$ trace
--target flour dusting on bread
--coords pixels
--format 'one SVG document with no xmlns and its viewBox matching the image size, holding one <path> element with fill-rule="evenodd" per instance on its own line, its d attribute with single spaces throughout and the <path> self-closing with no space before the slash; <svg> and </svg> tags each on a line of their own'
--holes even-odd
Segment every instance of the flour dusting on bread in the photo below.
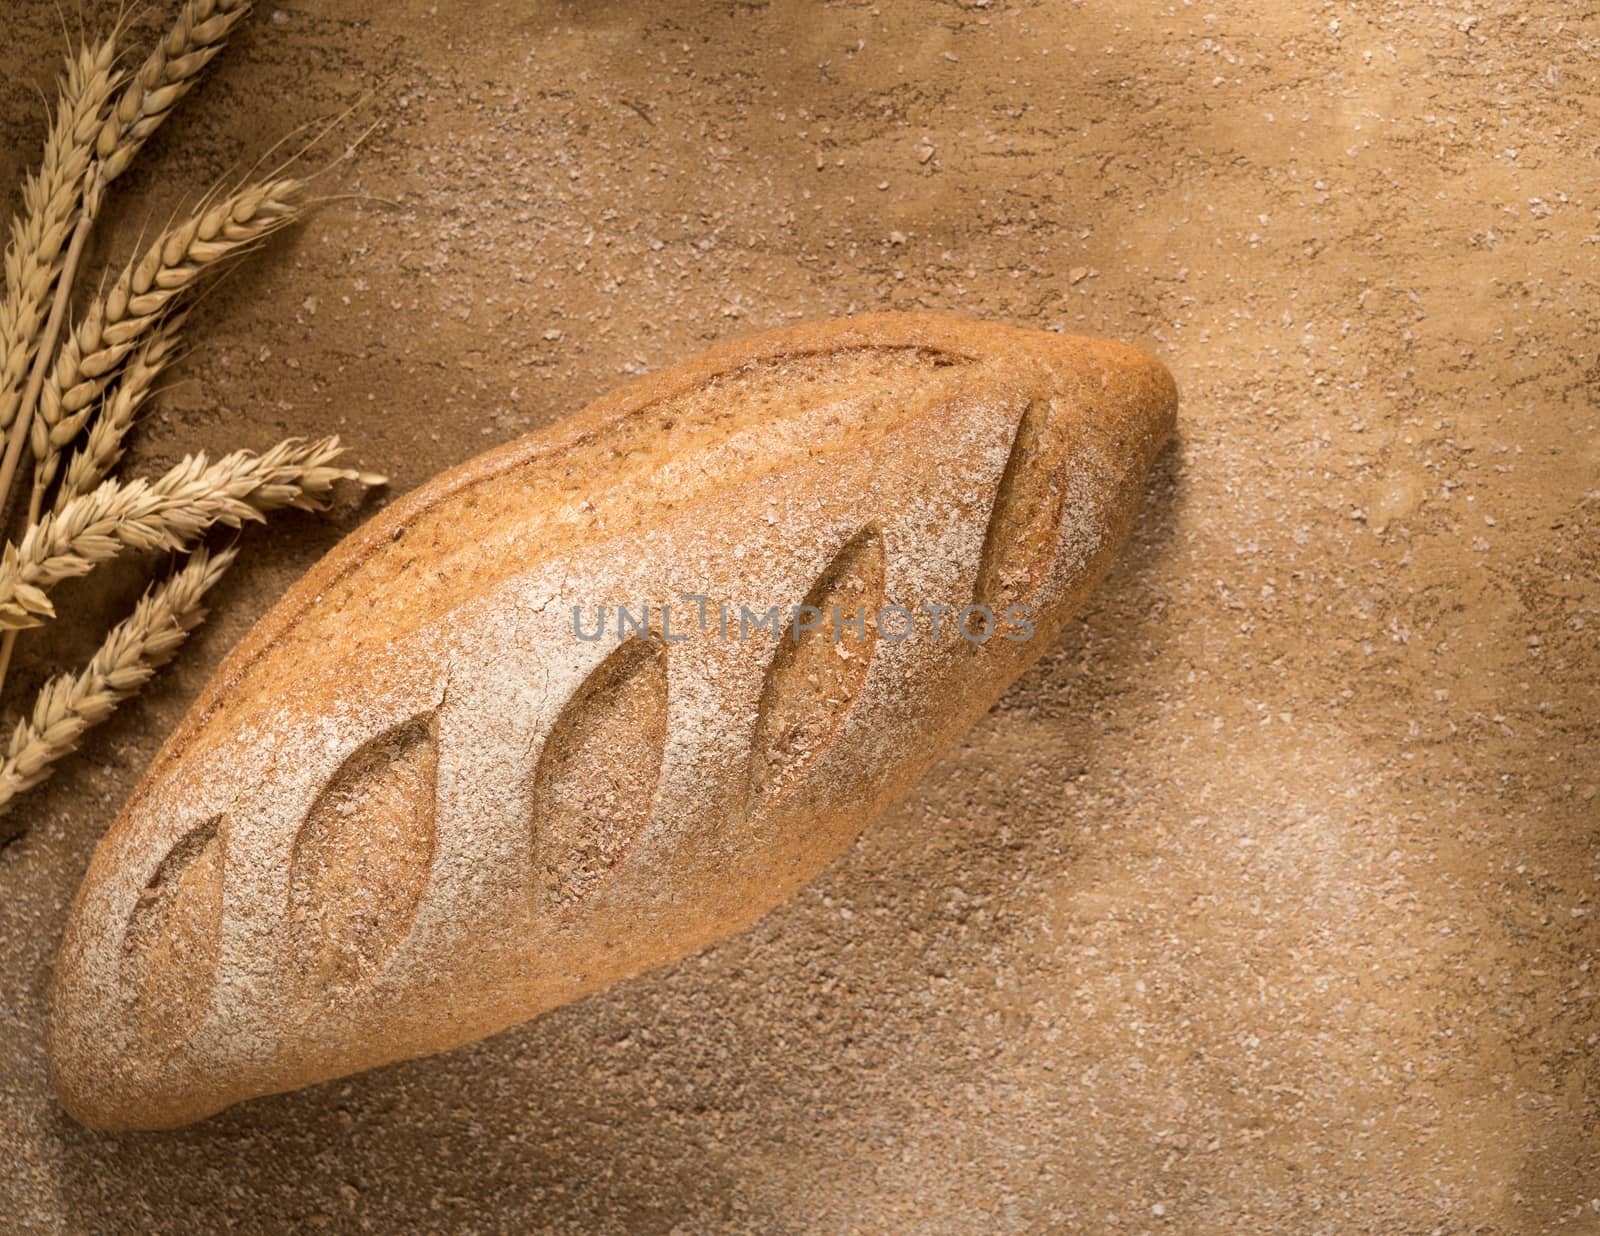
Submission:
<svg viewBox="0 0 1600 1236">
<path fill-rule="evenodd" d="M 623 389 L 567 421 L 445 473 L 373 520 L 309 573 L 228 657 L 100 845 L 72 912 L 52 994 L 52 1069 L 69 1111 L 101 1128 L 164 1127 L 203 1117 L 233 1102 L 468 1042 L 740 930 L 816 874 L 1043 653 L 1106 566 L 1137 505 L 1145 472 L 1171 425 L 1176 392 L 1161 366 L 1128 346 L 924 315 L 886 315 L 784 330 L 722 347 Z"/>
</svg>

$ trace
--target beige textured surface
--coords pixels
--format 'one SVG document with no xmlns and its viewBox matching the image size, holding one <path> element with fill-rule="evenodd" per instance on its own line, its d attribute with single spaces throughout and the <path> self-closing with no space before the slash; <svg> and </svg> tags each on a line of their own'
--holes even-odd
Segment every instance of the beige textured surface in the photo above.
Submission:
<svg viewBox="0 0 1600 1236">
<path fill-rule="evenodd" d="M 156 141 L 127 208 L 134 223 L 372 85 L 382 126 L 342 186 L 356 192 L 211 298 L 194 357 L 140 443 L 140 463 L 168 463 L 191 446 L 265 445 L 285 430 L 344 432 L 404 486 L 730 333 L 858 308 L 930 307 L 1124 337 L 1156 350 L 1184 387 L 1183 428 L 1128 552 L 1087 615 L 950 760 L 813 887 L 742 938 L 466 1051 L 247 1107 L 179 1134 L 119 1139 L 83 1134 L 56 1109 L 42 1068 L 44 991 L 65 908 L 99 832 L 228 644 L 358 516 L 255 533 L 217 621 L 166 679 L 33 801 L 35 835 L 1 855 L 0 1211 L 21 1230 L 706 1230 L 1588 1232 L 1600 1222 L 1597 696 L 1597 296 L 1593 78 L 1600 14 L 1559 3 L 1196 5 L 561 6 L 329 3 L 266 7 L 202 93 Z M 32 157 L 56 7 L 19 3 L 6 51 L 1 159 Z M 116 604 L 79 594 L 87 633 L 23 649 L 80 657 Z"/>
</svg>

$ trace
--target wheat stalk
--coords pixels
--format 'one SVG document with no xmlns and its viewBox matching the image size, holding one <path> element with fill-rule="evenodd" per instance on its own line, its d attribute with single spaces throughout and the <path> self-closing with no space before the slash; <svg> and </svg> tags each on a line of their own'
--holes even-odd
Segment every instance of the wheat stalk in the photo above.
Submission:
<svg viewBox="0 0 1600 1236">
<path fill-rule="evenodd" d="M 250 9 L 250 0 L 183 0 L 177 21 L 162 42 L 118 91 L 113 39 L 82 50 L 70 61 L 40 172 L 26 184 L 4 263 L 8 291 L 0 305 L 0 509 L 5 509 L 25 445 L 36 458 L 26 533 L 0 553 L 0 685 L 20 630 L 55 616 L 49 590 L 127 548 L 184 548 L 217 523 L 238 526 L 281 506 L 321 507 L 338 478 L 379 485 L 384 479 L 333 465 L 342 451 L 334 437 L 308 445 L 291 438 L 261 456 L 241 450 L 212 463 L 203 455 L 190 456 L 154 482 L 105 480 L 121 458 L 128 430 L 175 351 L 182 318 L 177 304 L 206 274 L 295 217 L 300 183 L 282 178 L 236 192 L 165 233 L 119 276 L 74 329 L 67 329 L 68 306 L 79 265 L 107 192 Z M 15 731 L 0 763 L 0 808 L 43 779 L 84 734 L 145 683 L 203 617 L 201 598 L 234 559 L 232 549 L 213 557 L 202 550 L 118 623 L 84 671 L 51 679 Z M 48 515 L 42 509 L 68 449 L 98 410 L 99 415 L 68 464 Z M 0 828 L 0 846 L 21 830 Z"/>
<path fill-rule="evenodd" d="M 92 491 L 115 467 L 123 455 L 125 439 L 139 410 L 152 393 L 156 380 L 178 351 L 178 335 L 184 320 L 183 313 L 165 317 L 142 342 L 138 350 L 126 359 L 116 387 L 103 398 L 100 413 L 93 421 L 85 443 L 73 454 L 53 501 L 53 509 L 58 511 L 74 498 Z"/>
<path fill-rule="evenodd" d="M 187 636 L 205 617 L 202 598 L 234 561 L 237 550 L 230 548 L 212 556 L 204 549 L 198 549 L 183 568 L 143 596 L 129 616 L 113 628 L 86 667 L 78 673 L 54 676 L 39 693 L 30 716 L 16 725 L 0 769 L 0 811 L 17 796 L 49 777 L 56 761 L 74 750 L 85 731 L 108 718 L 120 703 L 138 691 L 161 665 L 169 661 Z M 0 841 L 8 840 L 20 830 L 0 828 Z"/>
<path fill-rule="evenodd" d="M 187 0 L 171 30 L 131 78 L 97 135 L 98 164 L 96 194 L 125 171 L 142 145 L 190 89 L 207 63 L 221 50 L 225 38 L 250 10 L 250 0 Z"/>
<path fill-rule="evenodd" d="M 106 107 L 116 84 L 114 37 L 95 45 L 85 45 L 68 62 L 40 168 L 24 182 L 21 213 L 14 218 L 4 261 L 6 296 L 0 304 L 0 431 L 10 427 L 17 414 L 27 377 L 39 345 L 39 336 L 51 294 L 62 269 L 63 251 L 72 232 Z"/>
<path fill-rule="evenodd" d="M 61 450 L 77 436 L 121 363 L 185 291 L 223 262 L 290 222 L 298 212 L 297 199 L 302 183 L 292 179 L 276 179 L 245 188 L 206 208 L 161 236 L 136 260 L 128 265 L 108 292 L 93 305 L 78 328 L 62 344 L 40 396 L 30 441 L 36 462 L 35 493 L 41 495 L 55 477 Z"/>
<path fill-rule="evenodd" d="M 83 134 L 96 157 L 82 179 L 81 202 L 75 197 L 66 217 L 76 214 L 65 256 L 60 260 L 55 298 L 42 332 L 33 332 L 35 363 L 29 368 L 26 388 L 0 427 L 7 432 L 6 448 L 0 462 L 0 510 L 8 503 L 23 447 L 32 437 L 37 461 L 44 458 L 37 445 L 35 405 L 40 400 L 45 366 L 54 353 L 66 312 L 67 297 L 108 185 L 125 171 L 142 145 L 190 89 L 203 68 L 220 49 L 229 32 L 249 13 L 250 0 L 186 0 L 172 29 L 133 76 L 103 121 L 104 97 L 95 110 L 96 132 Z M 36 518 L 56 462 L 52 460 L 43 473 L 36 471 L 29 520 Z M 9 661 L 10 642 L 0 652 L 0 682 Z"/>
<path fill-rule="evenodd" d="M 140 479 L 130 482 L 107 481 L 29 527 L 21 543 L 8 544 L 0 561 L 0 628 L 19 629 L 40 625 L 55 614 L 47 592 L 63 580 L 85 574 L 97 563 L 115 557 L 122 549 L 181 548 L 218 523 L 238 528 L 245 520 L 262 520 L 264 512 L 286 506 L 318 510 L 326 505 L 334 480 L 346 479 L 369 485 L 383 479 L 330 465 L 343 451 L 335 436 L 308 444 L 289 438 L 263 455 L 239 450 L 211 464 L 203 453 L 187 457 L 153 483 Z"/>
</svg>

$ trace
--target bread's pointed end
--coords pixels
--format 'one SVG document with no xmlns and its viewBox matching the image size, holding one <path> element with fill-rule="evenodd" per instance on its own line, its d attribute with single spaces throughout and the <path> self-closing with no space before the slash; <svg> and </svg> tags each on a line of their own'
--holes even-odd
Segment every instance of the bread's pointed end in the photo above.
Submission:
<svg viewBox="0 0 1600 1236">
<path fill-rule="evenodd" d="M 1111 340 L 1095 340 L 1100 368 L 1108 398 L 1102 406 L 1102 425 L 1109 434 L 1114 448 L 1143 472 L 1148 470 L 1175 430 L 1179 392 L 1173 376 L 1161 362 L 1139 347 Z"/>
</svg>

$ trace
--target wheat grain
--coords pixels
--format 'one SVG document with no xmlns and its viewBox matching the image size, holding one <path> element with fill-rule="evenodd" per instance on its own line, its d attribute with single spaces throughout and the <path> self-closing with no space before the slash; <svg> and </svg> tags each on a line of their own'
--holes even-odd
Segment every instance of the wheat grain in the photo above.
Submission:
<svg viewBox="0 0 1600 1236">
<path fill-rule="evenodd" d="M 218 523 L 238 528 L 245 520 L 262 520 L 264 512 L 285 506 L 316 509 L 326 506 L 334 480 L 345 479 L 371 485 L 383 479 L 330 465 L 343 451 L 335 436 L 311 443 L 289 438 L 262 455 L 240 450 L 210 464 L 203 453 L 187 457 L 153 483 L 140 479 L 128 482 L 107 481 L 29 527 L 20 544 L 9 543 L 0 559 L 0 629 L 22 629 L 38 625 L 55 614 L 47 592 L 61 581 L 87 573 L 97 563 L 115 556 L 123 549 L 181 548 Z"/>
<path fill-rule="evenodd" d="M 0 565 L 0 683 L 19 631 L 54 616 L 49 589 L 127 548 L 182 548 L 218 523 L 236 527 L 281 506 L 321 507 L 339 478 L 373 486 L 385 479 L 333 465 L 342 451 L 334 437 L 307 445 L 292 438 L 260 456 L 241 450 L 210 464 L 204 454 L 188 457 L 155 482 L 105 480 L 122 456 L 128 429 L 176 350 L 181 298 L 210 271 L 296 217 L 299 182 L 280 178 L 236 192 L 169 231 L 125 269 L 74 330 L 66 329 L 74 277 L 110 184 L 120 176 L 250 9 L 249 0 L 183 0 L 177 22 L 119 92 L 112 39 L 82 50 L 70 61 L 41 170 L 26 185 L 5 258 L 7 293 L 0 305 L 0 505 L 5 504 L 24 446 L 31 443 L 36 459 L 28 527 L 20 543 L 5 545 Z M 204 616 L 200 600 L 235 558 L 232 549 L 213 557 L 201 550 L 114 628 L 84 671 L 54 678 L 41 690 L 30 717 L 18 725 L 0 763 L 0 808 L 43 779 L 86 731 L 142 686 Z M 68 449 L 98 408 L 100 415 L 69 462 L 49 515 L 39 515 Z M 0 825 L 0 845 L 19 832 Z"/>
<path fill-rule="evenodd" d="M 63 342 L 41 391 L 30 441 L 36 462 L 35 490 L 42 493 L 55 477 L 61 450 L 77 436 L 121 363 L 180 297 L 220 263 L 290 222 L 298 212 L 297 199 L 302 183 L 291 179 L 277 179 L 240 190 L 168 231 L 123 270 L 113 287 L 93 305 L 78 328 Z"/>
<path fill-rule="evenodd" d="M 109 37 L 98 44 L 84 46 L 68 61 L 41 166 L 23 185 L 21 213 L 14 217 L 4 263 L 6 294 L 0 305 L 0 431 L 9 427 L 15 419 L 53 289 L 61 272 L 63 250 L 75 224 L 104 111 L 118 80 L 114 72 L 115 40 Z"/>
<path fill-rule="evenodd" d="M 98 133 L 97 193 L 123 173 L 143 144 L 196 82 L 200 72 L 220 49 L 229 33 L 248 14 L 251 0 L 186 0 L 171 30 L 130 79 Z"/>
<path fill-rule="evenodd" d="M 123 455 L 125 439 L 139 410 L 152 391 L 156 381 L 177 350 L 177 337 L 184 319 L 183 313 L 164 318 L 145 339 L 138 350 L 125 361 L 117 384 L 103 399 L 100 412 L 91 426 L 85 444 L 73 454 L 53 501 L 53 509 L 58 511 L 72 499 L 89 492 L 110 474 Z"/>
<path fill-rule="evenodd" d="M 57 675 L 40 691 L 30 716 L 17 724 L 0 767 L 0 811 L 17 796 L 49 777 L 55 763 L 75 749 L 84 732 L 108 718 L 120 703 L 138 691 L 160 667 L 170 660 L 187 636 L 206 616 L 201 600 L 232 563 L 237 552 L 233 547 L 211 556 L 204 548 L 197 550 L 184 567 L 144 595 L 129 616 L 113 628 L 86 667 L 78 673 Z M 0 825 L 0 840 L 7 840 L 21 830 Z"/>
<path fill-rule="evenodd" d="M 101 122 L 105 99 L 96 111 L 97 131 L 87 136 L 96 157 L 82 180 L 82 199 L 57 279 L 57 294 L 41 335 L 36 326 L 30 337 L 38 336 L 35 365 L 22 364 L 28 380 L 20 398 L 10 407 L 6 448 L 0 464 L 0 508 L 8 501 L 25 440 L 33 444 L 36 462 L 30 519 L 41 509 L 43 496 L 59 464 L 60 443 L 48 445 L 49 431 L 38 426 L 46 400 L 43 370 L 53 356 L 64 319 L 66 302 L 86 240 L 103 203 L 106 187 L 125 171 L 143 144 L 188 91 L 234 27 L 250 10 L 250 0 L 186 0 L 172 29 L 141 66 Z M 9 642 L 0 654 L 0 680 L 8 662 Z M 87 412 L 73 420 L 73 434 L 87 416 Z"/>
</svg>

